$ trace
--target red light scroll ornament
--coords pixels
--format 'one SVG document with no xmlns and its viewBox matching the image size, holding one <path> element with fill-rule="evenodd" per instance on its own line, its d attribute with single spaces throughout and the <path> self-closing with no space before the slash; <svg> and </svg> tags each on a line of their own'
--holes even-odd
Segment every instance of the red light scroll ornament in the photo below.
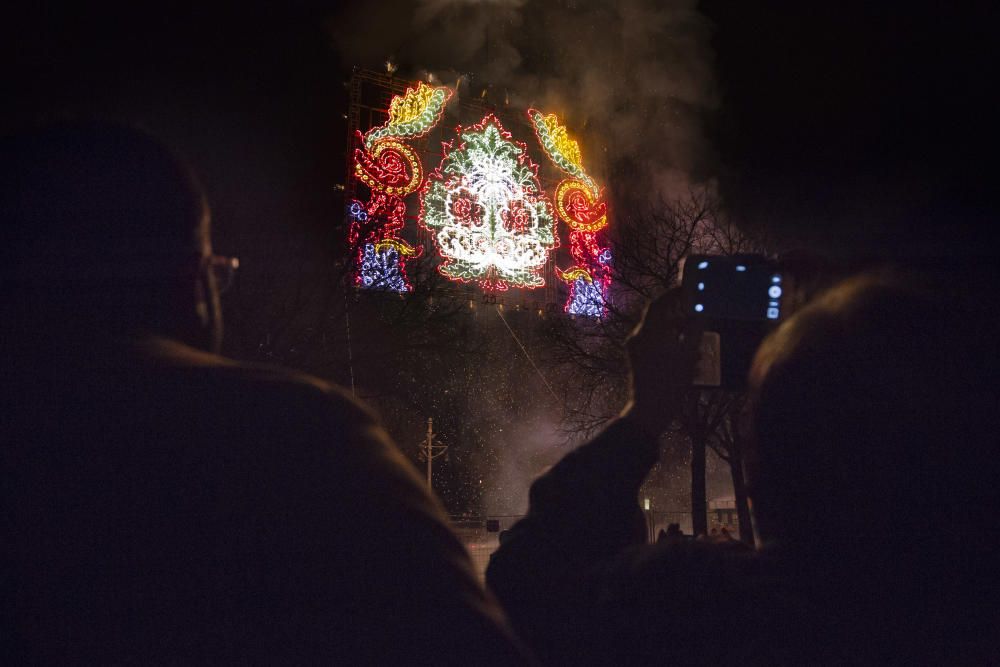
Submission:
<svg viewBox="0 0 1000 667">
<path fill-rule="evenodd" d="M 566 222 L 575 232 L 595 232 L 607 226 L 608 222 L 606 214 L 607 208 L 605 202 L 597 202 L 594 197 L 582 182 L 574 179 L 567 179 L 559 183 L 556 192 L 556 208 L 560 218 Z"/>
<path fill-rule="evenodd" d="M 370 151 L 355 149 L 355 175 L 373 191 L 383 191 L 390 195 L 405 196 L 416 191 L 423 179 L 421 163 L 414 150 L 408 146 L 396 140 L 386 139 L 375 143 Z"/>
</svg>

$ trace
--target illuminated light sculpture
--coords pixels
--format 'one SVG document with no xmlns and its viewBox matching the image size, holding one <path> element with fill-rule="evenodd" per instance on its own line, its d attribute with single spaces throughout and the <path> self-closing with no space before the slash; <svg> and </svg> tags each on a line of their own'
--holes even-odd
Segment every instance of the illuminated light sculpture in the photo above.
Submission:
<svg viewBox="0 0 1000 667">
<path fill-rule="evenodd" d="M 355 150 L 355 176 L 371 189 L 383 191 L 390 195 L 405 196 L 417 190 L 422 180 L 422 167 L 415 151 L 408 146 L 396 140 L 387 139 L 375 143 L 370 151 Z"/>
<path fill-rule="evenodd" d="M 435 245 L 444 261 L 437 269 L 452 280 L 475 282 L 487 290 L 505 290 L 511 287 L 535 288 L 544 285 L 542 272 L 550 251 L 557 246 L 552 210 L 537 178 L 537 166 L 530 159 L 525 145 L 512 139 L 496 117 L 488 115 L 478 124 L 467 129 L 457 128 L 458 138 L 444 145 L 445 155 L 438 169 L 429 174 L 421 194 L 420 223 L 433 234 Z"/>
<path fill-rule="evenodd" d="M 412 247 L 398 241 L 383 241 L 378 243 L 365 243 L 361 250 L 361 269 L 358 277 L 360 286 L 369 289 L 379 289 L 400 292 L 410 291 L 411 287 L 406 280 L 402 270 L 404 265 L 403 257 L 413 255 Z"/>
<path fill-rule="evenodd" d="M 594 281 L 587 273 L 572 280 L 571 287 L 571 297 L 565 308 L 566 312 L 575 315 L 598 318 L 602 318 L 606 313 L 606 289 L 600 281 Z M 564 280 L 568 279 L 564 275 Z"/>
<path fill-rule="evenodd" d="M 354 150 L 354 176 L 369 188 L 370 194 L 367 204 L 353 199 L 348 206 L 349 225 L 348 240 L 355 249 L 356 263 L 355 284 L 361 288 L 409 293 L 412 289 L 406 277 L 405 260 L 420 256 L 423 248 L 411 246 L 398 236 L 405 224 L 406 205 L 403 198 L 417 191 L 423 182 L 423 169 L 417 153 L 401 140 L 418 138 L 430 131 L 439 120 L 452 93 L 448 88 L 428 86 L 422 82 L 391 100 L 388 122 L 357 136 L 361 147 Z"/>
<path fill-rule="evenodd" d="M 583 182 L 596 199 L 599 194 L 599 190 L 595 182 L 587 175 L 582 166 L 582 156 L 578 143 L 570 138 L 565 127 L 559 124 L 557 116 L 553 114 L 545 115 L 536 109 L 529 109 L 528 114 L 540 143 L 549 158 L 562 170 Z"/>
<path fill-rule="evenodd" d="M 408 88 L 403 96 L 395 96 L 390 103 L 389 120 L 385 124 L 366 133 L 364 139 L 366 149 L 370 149 L 378 141 L 388 138 L 417 138 L 427 133 L 438 123 L 446 105 L 452 94 L 448 87 L 434 87 L 421 82 L 414 88 Z"/>
<path fill-rule="evenodd" d="M 356 200 L 352 201 L 349 207 L 349 214 L 352 219 L 349 234 L 349 241 L 356 249 L 357 270 L 355 276 L 355 285 L 367 289 L 401 292 L 407 292 L 412 290 L 405 273 L 405 260 L 421 255 L 422 248 L 415 248 L 394 235 L 404 226 L 405 205 L 399 197 L 375 194 L 367 206 Z"/>
<path fill-rule="evenodd" d="M 557 214 L 570 228 L 570 253 L 575 263 L 573 267 L 564 271 L 557 269 L 557 275 L 570 286 L 570 293 L 564 309 L 569 314 L 600 318 L 606 314 L 608 293 L 611 281 L 612 250 L 603 244 L 597 235 L 608 226 L 607 205 L 600 199 L 601 193 L 596 183 L 583 169 L 581 152 L 578 143 L 569 136 L 554 114 L 545 115 L 539 111 L 530 108 L 528 114 L 540 143 L 551 161 L 571 177 L 560 182 L 556 189 L 555 204 Z"/>
<path fill-rule="evenodd" d="M 556 190 L 556 208 L 560 218 L 569 223 L 574 231 L 589 233 L 596 232 L 607 226 L 606 205 L 602 202 L 597 202 L 595 197 L 582 181 L 571 179 L 567 179 L 559 183 Z"/>
</svg>

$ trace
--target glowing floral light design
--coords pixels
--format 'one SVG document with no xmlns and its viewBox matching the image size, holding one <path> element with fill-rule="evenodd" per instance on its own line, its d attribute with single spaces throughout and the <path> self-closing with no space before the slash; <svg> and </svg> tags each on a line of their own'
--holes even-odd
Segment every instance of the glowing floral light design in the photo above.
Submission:
<svg viewBox="0 0 1000 667">
<path fill-rule="evenodd" d="M 588 276 L 581 276 L 574 279 L 571 284 L 571 298 L 564 310 L 570 314 L 598 318 L 602 318 L 606 313 L 606 294 L 603 284 L 598 281 L 588 280 Z"/>
<path fill-rule="evenodd" d="M 377 244 L 369 243 L 364 244 L 361 253 L 362 266 L 359 275 L 361 286 L 368 289 L 379 289 L 400 292 L 411 290 L 402 272 L 404 250 L 394 242 L 381 242 Z"/>
<path fill-rule="evenodd" d="M 385 138 L 417 138 L 424 135 L 438 123 L 446 105 L 453 93 L 448 87 L 434 87 L 421 82 L 414 88 L 408 88 L 403 96 L 394 96 L 390 104 L 388 122 L 381 126 L 374 128 L 365 134 L 364 141 L 366 149 L 371 149 L 374 144 Z"/>
<path fill-rule="evenodd" d="M 383 191 L 390 195 L 405 196 L 417 190 L 422 180 L 422 167 L 414 149 L 396 140 L 386 139 L 375 144 L 370 151 L 355 150 L 355 176 L 372 190 Z"/>
<path fill-rule="evenodd" d="M 566 129 L 554 114 L 546 115 L 536 109 L 529 109 L 528 115 L 541 145 L 552 162 L 572 177 L 561 181 L 556 189 L 555 202 L 557 214 L 570 228 L 570 253 L 575 263 L 573 267 L 564 271 L 557 269 L 558 276 L 571 287 L 564 310 L 569 314 L 600 318 L 607 313 L 607 301 L 611 280 L 612 251 L 598 236 L 608 226 L 607 206 L 600 198 L 601 194 L 597 184 L 583 169 L 581 152 L 578 143 L 570 137 Z"/>
<path fill-rule="evenodd" d="M 557 246 L 551 205 L 542 190 L 537 177 L 537 166 L 530 159 L 525 145 L 512 139 L 496 117 L 488 115 L 478 124 L 467 129 L 457 128 L 458 139 L 444 145 L 445 156 L 437 170 L 429 174 L 421 196 L 420 224 L 433 233 L 435 245 L 444 261 L 437 269 L 452 280 L 476 282 L 486 290 L 505 290 L 512 286 L 530 288 L 544 285 L 542 271 L 550 251 Z"/>
<path fill-rule="evenodd" d="M 354 200 L 348 204 L 349 230 L 348 239 L 355 251 L 355 285 L 366 289 L 405 292 L 413 290 L 406 277 L 405 263 L 407 259 L 421 256 L 422 248 L 409 245 L 399 235 L 404 226 L 406 209 L 404 198 L 418 190 L 423 182 L 423 168 L 416 152 L 402 140 L 418 138 L 431 130 L 439 121 L 452 91 L 445 87 L 432 87 L 422 82 L 391 99 L 388 122 L 357 136 L 360 147 L 354 151 L 354 176 L 371 190 L 367 203 Z"/>
<path fill-rule="evenodd" d="M 595 182 L 587 175 L 582 166 L 582 154 L 577 141 L 569 137 L 566 127 L 559 124 L 558 117 L 554 114 L 545 115 L 540 111 L 533 109 L 529 109 L 528 114 L 540 143 L 548 156 L 560 169 L 584 183 L 595 198 L 599 195 L 599 190 Z"/>
</svg>

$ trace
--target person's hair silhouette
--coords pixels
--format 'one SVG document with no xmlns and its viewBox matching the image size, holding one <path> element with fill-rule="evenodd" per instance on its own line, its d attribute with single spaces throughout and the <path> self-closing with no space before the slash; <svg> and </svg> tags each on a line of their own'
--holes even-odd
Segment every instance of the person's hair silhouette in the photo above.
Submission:
<svg viewBox="0 0 1000 667">
<path fill-rule="evenodd" d="M 113 335 L 142 332 L 166 335 L 216 349 L 221 334 L 217 296 L 213 277 L 208 208 L 203 193 L 189 169 L 150 134 L 127 126 L 102 122 L 67 122 L 6 138 L 3 143 L 4 201 L 3 263 L 5 295 L 22 307 L 22 314 L 50 319 L 46 332 L 61 328 L 91 330 L 96 326 Z"/>
</svg>

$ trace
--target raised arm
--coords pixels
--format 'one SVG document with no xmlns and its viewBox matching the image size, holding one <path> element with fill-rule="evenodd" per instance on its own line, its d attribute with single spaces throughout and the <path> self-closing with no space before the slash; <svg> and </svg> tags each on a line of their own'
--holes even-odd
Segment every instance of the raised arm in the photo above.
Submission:
<svg viewBox="0 0 1000 667">
<path fill-rule="evenodd" d="M 673 292 L 652 304 L 627 344 L 631 370 L 632 397 L 619 416 L 594 439 L 570 453 L 531 486 L 528 515 L 512 528 L 509 537 L 491 559 L 486 581 L 502 602 L 517 632 L 543 657 L 572 654 L 596 592 L 593 579 L 602 567 L 627 547 L 645 542 L 645 522 L 637 501 L 637 491 L 658 457 L 658 436 L 668 428 L 678 409 L 682 392 L 689 386 L 699 335 L 696 324 L 682 321 L 679 311 L 680 294 Z"/>
</svg>

